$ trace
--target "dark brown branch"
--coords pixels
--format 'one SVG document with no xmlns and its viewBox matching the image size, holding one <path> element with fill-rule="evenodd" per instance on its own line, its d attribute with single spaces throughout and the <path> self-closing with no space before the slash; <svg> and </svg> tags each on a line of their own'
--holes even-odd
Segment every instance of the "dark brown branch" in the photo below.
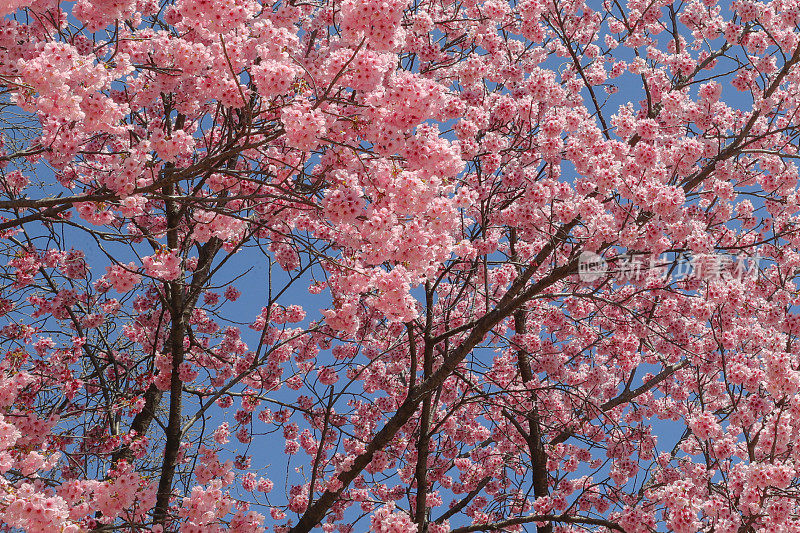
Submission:
<svg viewBox="0 0 800 533">
<path fill-rule="evenodd" d="M 508 527 L 535 522 L 550 522 L 587 525 L 602 526 L 624 533 L 624 529 L 616 523 L 608 520 L 585 517 L 580 517 L 565 515 L 530 515 L 532 516 L 519 517 L 497 522 L 485 524 L 480 524 L 462 527 L 451 530 L 451 533 L 467 533 L 483 531 L 498 531 Z"/>
<path fill-rule="evenodd" d="M 165 283 L 165 287 L 168 291 L 171 323 L 170 342 L 171 367 L 170 386 L 170 402 L 163 460 L 158 488 L 156 505 L 153 514 L 154 522 L 166 528 L 170 500 L 182 433 L 181 425 L 183 384 L 180 378 L 180 366 L 184 360 L 185 315 L 183 274 L 178 279 Z M 177 250 L 179 246 L 178 235 L 179 224 L 178 207 L 172 200 L 166 200 L 167 225 L 167 243 L 170 249 Z M 168 196 L 172 194 L 175 185 L 164 186 L 164 194 Z"/>
<path fill-rule="evenodd" d="M 600 405 L 599 408 L 602 412 L 606 412 L 624 403 L 628 402 L 649 391 L 662 382 L 677 371 L 689 365 L 688 359 L 676 364 L 668 366 L 656 375 L 637 388 L 632 390 L 626 390 L 616 397 Z M 556 444 L 565 442 L 568 438 L 574 434 L 571 430 L 565 430 L 551 440 L 549 444 Z"/>
<path fill-rule="evenodd" d="M 544 497 L 549 495 L 547 463 L 547 455 L 544 448 L 535 392 L 532 392 L 532 408 L 526 415 L 529 427 L 527 434 L 520 430 L 528 446 L 531 463 L 534 493 L 536 497 Z M 528 353 L 524 348 L 520 348 L 517 352 L 518 369 L 523 383 L 531 383 L 533 379 Z M 521 306 L 514 314 L 515 333 L 520 334 L 527 334 L 527 319 L 525 307 Z M 513 263 L 518 263 L 516 248 L 517 234 L 513 229 L 509 237 Z M 538 533 L 552 533 L 552 524 L 547 523 L 537 527 Z"/>
<path fill-rule="evenodd" d="M 414 518 L 420 533 L 426 532 L 427 512 L 427 465 L 429 453 L 431 412 L 431 396 L 427 395 L 423 400 L 421 409 L 419 433 L 417 448 L 417 460 L 415 473 L 417 485 L 415 504 L 415 513 Z M 433 346 L 426 338 L 423 363 L 423 379 L 428 380 L 433 368 Z M 426 286 L 429 303 L 428 307 L 429 313 L 432 308 L 430 287 Z"/>
<path fill-rule="evenodd" d="M 435 523 L 441 523 L 458 513 L 468 505 L 486 486 L 491 480 L 491 476 L 487 476 L 480 481 L 477 486 L 455 505 L 435 520 Z"/>
<path fill-rule="evenodd" d="M 152 383 L 144 394 L 145 403 L 142 409 L 134 418 L 129 429 L 136 432 L 137 436 L 145 436 L 155 416 L 156 409 L 157 409 L 162 397 L 162 392 Z M 129 445 L 125 445 L 113 454 L 112 461 L 115 465 L 118 461 L 123 460 L 129 463 L 132 462 L 133 454 Z"/>
</svg>

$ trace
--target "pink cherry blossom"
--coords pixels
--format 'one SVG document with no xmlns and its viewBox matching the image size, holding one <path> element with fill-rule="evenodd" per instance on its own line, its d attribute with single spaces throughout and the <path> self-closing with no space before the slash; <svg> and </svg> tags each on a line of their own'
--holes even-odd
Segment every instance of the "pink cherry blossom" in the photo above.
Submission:
<svg viewBox="0 0 800 533">
<path fill-rule="evenodd" d="M 7 100 L 0 142 L 0 270 L 0 520 L 6 529 L 34 532 L 115 529 L 194 532 L 521 531 L 729 532 L 798 531 L 800 383 L 798 106 L 798 8 L 785 0 L 589 3 L 530 0 L 258 2 L 254 0 L 79 0 L 75 2 L 14 0 L 0 4 L 0 83 Z"/>
<path fill-rule="evenodd" d="M 145 274 L 159 279 L 170 280 L 176 279 L 180 274 L 180 260 L 174 251 L 160 251 L 153 255 L 149 256 L 143 258 L 142 262 Z"/>
</svg>

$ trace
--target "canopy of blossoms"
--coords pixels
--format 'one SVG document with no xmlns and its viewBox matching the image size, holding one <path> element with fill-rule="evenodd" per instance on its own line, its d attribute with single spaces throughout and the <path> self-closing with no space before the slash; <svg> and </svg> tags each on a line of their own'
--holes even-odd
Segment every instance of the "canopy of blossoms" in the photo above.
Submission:
<svg viewBox="0 0 800 533">
<path fill-rule="evenodd" d="M 169 532 L 470 532 L 474 531 L 743 533 L 800 531 L 800 318 L 797 312 L 800 238 L 797 158 L 800 133 L 800 1 L 610 0 L 0 0 L 0 530 L 33 532 L 144 531 Z"/>
</svg>

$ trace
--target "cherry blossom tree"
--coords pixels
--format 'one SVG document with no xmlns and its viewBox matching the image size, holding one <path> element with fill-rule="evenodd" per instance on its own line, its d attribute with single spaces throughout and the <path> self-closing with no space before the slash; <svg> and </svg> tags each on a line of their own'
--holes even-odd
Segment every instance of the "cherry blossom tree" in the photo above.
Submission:
<svg viewBox="0 0 800 533">
<path fill-rule="evenodd" d="M 619 531 L 800 532 L 800 372 L 798 144 L 800 140 L 800 2 L 735 0 L 313 0 L 6 0 L 0 3 L 0 316 L 0 523 L 4 531 L 327 532 Z"/>
</svg>

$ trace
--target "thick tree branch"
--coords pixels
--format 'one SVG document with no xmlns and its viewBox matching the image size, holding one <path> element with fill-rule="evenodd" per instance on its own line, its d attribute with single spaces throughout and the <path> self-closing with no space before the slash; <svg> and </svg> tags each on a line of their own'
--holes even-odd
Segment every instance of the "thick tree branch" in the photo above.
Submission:
<svg viewBox="0 0 800 533">
<path fill-rule="evenodd" d="M 566 523 L 571 524 L 600 526 L 624 533 L 624 529 L 616 523 L 608 520 L 566 515 L 531 515 L 533 516 L 519 517 L 487 524 L 480 524 L 456 528 L 450 531 L 453 533 L 467 533 L 485 531 L 499 531 L 505 528 L 536 522 Z"/>
</svg>

